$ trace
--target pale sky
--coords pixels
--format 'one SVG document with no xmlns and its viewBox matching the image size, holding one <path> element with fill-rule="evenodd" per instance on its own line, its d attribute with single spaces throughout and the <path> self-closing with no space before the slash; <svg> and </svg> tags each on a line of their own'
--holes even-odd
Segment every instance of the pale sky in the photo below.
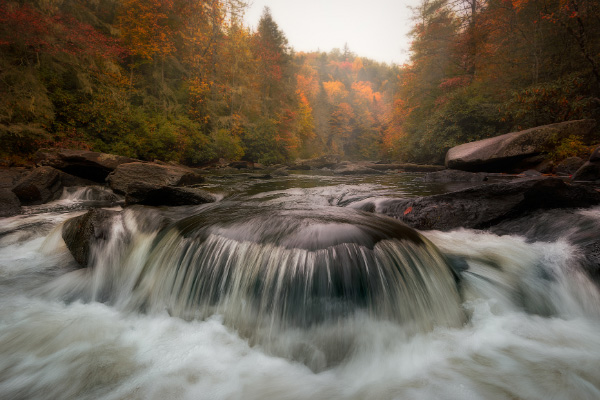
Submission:
<svg viewBox="0 0 600 400">
<path fill-rule="evenodd" d="M 413 25 L 411 19 L 412 13 L 407 6 L 417 6 L 421 0 L 250 0 L 251 4 L 246 14 L 246 21 L 249 26 L 256 28 L 264 7 L 268 6 L 275 21 L 286 36 L 291 46 L 297 51 L 309 52 L 318 50 L 328 52 L 334 48 L 343 49 L 345 42 L 351 51 L 360 56 L 383 62 L 401 64 L 408 61 L 410 41 L 407 35 Z"/>
</svg>

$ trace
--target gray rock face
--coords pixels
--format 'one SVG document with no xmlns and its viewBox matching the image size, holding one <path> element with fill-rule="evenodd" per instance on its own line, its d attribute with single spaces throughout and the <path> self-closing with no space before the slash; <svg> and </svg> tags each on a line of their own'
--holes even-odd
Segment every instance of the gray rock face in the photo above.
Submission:
<svg viewBox="0 0 600 400">
<path fill-rule="evenodd" d="M 39 204 L 58 199 L 62 193 L 63 187 L 76 186 L 87 186 L 94 183 L 93 182 L 79 178 L 63 172 L 51 167 L 46 166 L 37 168 L 33 170 L 18 181 L 12 190 L 23 205 L 30 205 Z"/>
<path fill-rule="evenodd" d="M 446 230 L 461 228 L 484 229 L 504 221 L 519 217 L 533 211 L 547 209 L 589 207 L 600 203 L 600 193 L 588 187 L 579 185 L 570 185 L 557 178 L 543 178 L 541 179 L 531 179 L 485 185 L 445 194 L 412 199 L 392 200 L 384 201 L 376 206 L 375 211 L 397 218 L 416 229 L 427 230 L 431 229 Z M 365 210 L 373 205 L 363 203 Z"/>
<path fill-rule="evenodd" d="M 445 164 L 449 168 L 471 171 L 504 172 L 520 172 L 530 168 L 534 165 L 522 165 L 523 161 L 536 155 L 547 152 L 552 149 L 557 139 L 568 137 L 573 134 L 588 137 L 597 124 L 594 120 L 577 120 L 542 126 L 518 132 L 514 132 L 487 139 L 464 144 L 452 148 L 447 152 Z"/>
<path fill-rule="evenodd" d="M 200 189 L 183 187 L 163 186 L 155 186 L 144 183 L 135 183 L 128 187 L 125 199 L 126 205 L 139 204 L 154 206 L 171 206 L 194 205 L 215 202 L 216 200 L 215 196 L 210 193 Z"/>
<path fill-rule="evenodd" d="M 98 182 L 104 183 L 107 176 L 121 164 L 130 163 L 140 161 L 131 158 L 115 155 L 82 150 L 58 149 L 42 149 L 35 153 L 34 159 L 37 165 L 44 166 L 50 166 L 63 171 L 72 175 Z"/>
<path fill-rule="evenodd" d="M 203 182 L 204 178 L 195 170 L 183 166 L 165 165 L 150 163 L 134 162 L 136 163 L 121 164 L 108 176 L 107 180 L 111 188 L 118 194 L 126 194 L 128 187 L 133 184 L 143 183 L 153 187 L 174 186 L 185 186 Z"/>
<path fill-rule="evenodd" d="M 83 267 L 87 267 L 90 260 L 91 246 L 101 241 L 108 240 L 111 234 L 112 225 L 115 218 L 120 217 L 120 213 L 116 211 L 112 211 L 101 209 L 94 209 L 81 216 L 70 219 L 63 225 L 62 232 L 62 236 L 69 250 L 77 262 Z"/>
<path fill-rule="evenodd" d="M 20 202 L 17 196 L 9 189 L 4 188 L 0 188 L 0 217 L 7 217 L 19 214 L 20 212 Z"/>
</svg>

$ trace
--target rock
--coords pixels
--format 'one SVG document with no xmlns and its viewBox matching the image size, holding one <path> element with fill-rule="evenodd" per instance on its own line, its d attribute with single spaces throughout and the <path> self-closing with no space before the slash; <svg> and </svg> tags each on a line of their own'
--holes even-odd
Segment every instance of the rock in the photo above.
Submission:
<svg viewBox="0 0 600 400">
<path fill-rule="evenodd" d="M 133 184 L 142 182 L 145 184 L 156 187 L 169 186 L 185 186 L 203 182 L 204 178 L 196 170 L 181 166 L 162 165 L 151 163 L 133 162 L 135 163 L 121 164 L 107 178 L 110 187 L 118 194 L 125 194 L 129 186 Z"/>
<path fill-rule="evenodd" d="M 563 176 L 570 176 L 574 174 L 578 169 L 582 167 L 585 162 L 584 160 L 578 157 L 570 157 L 560 162 L 556 167 L 556 174 Z"/>
<path fill-rule="evenodd" d="M 276 169 L 269 174 L 272 176 L 289 176 L 289 172 L 287 171 L 287 167 L 283 167 Z"/>
<path fill-rule="evenodd" d="M 29 172 L 28 170 L 21 168 L 0 168 L 0 188 L 5 188 L 9 189 L 13 187 L 23 176 Z"/>
<path fill-rule="evenodd" d="M 63 226 L 62 231 L 62 237 L 72 255 L 79 264 L 83 267 L 87 267 L 90 260 L 91 247 L 101 241 L 105 241 L 109 239 L 112 231 L 112 227 L 117 217 L 120 217 L 120 213 L 116 211 L 112 211 L 101 209 L 93 209 L 85 214 L 68 220 Z"/>
<path fill-rule="evenodd" d="M 114 155 L 83 150 L 57 149 L 42 149 L 35 153 L 34 159 L 37 165 L 44 166 L 50 166 L 75 176 L 91 180 L 97 182 L 104 183 L 108 175 L 120 165 L 140 161 L 131 158 Z"/>
<path fill-rule="evenodd" d="M 600 181 L 600 145 L 593 152 L 587 162 L 586 162 L 573 174 L 572 179 L 574 181 Z"/>
<path fill-rule="evenodd" d="M 5 188 L 0 188 L 0 217 L 7 217 L 19 214 L 21 210 L 19 198 L 9 189 Z"/>
<path fill-rule="evenodd" d="M 577 120 L 542 126 L 522 131 L 510 133 L 487 139 L 464 144 L 451 148 L 446 155 L 446 167 L 470 171 L 503 172 L 520 172 L 535 166 L 531 158 L 543 153 L 546 153 L 554 147 L 557 139 L 566 138 L 572 135 L 578 135 L 587 138 L 596 126 L 595 120 Z M 530 158 L 529 162 L 523 161 Z"/>
<path fill-rule="evenodd" d="M 483 182 L 488 181 L 490 174 L 488 173 L 475 173 L 457 170 L 448 170 L 450 169 L 440 171 L 428 173 L 421 177 L 415 179 L 415 181 L 426 182 L 439 182 L 443 183 L 456 182 Z"/>
<path fill-rule="evenodd" d="M 513 219 L 536 210 L 562 208 L 589 207 L 600 203 L 600 193 L 591 188 L 580 185 L 570 185 L 557 178 L 542 178 L 490 184 L 444 194 L 413 199 L 385 200 L 376 205 L 375 211 L 397 218 L 417 229 L 426 230 L 430 229 L 449 230 L 458 228 L 483 229 L 488 228 L 503 221 Z M 365 209 L 373 205 L 364 203 L 360 206 Z"/>
<path fill-rule="evenodd" d="M 340 162 L 342 156 L 336 155 L 325 155 L 320 157 L 312 159 L 307 160 L 303 160 L 299 165 L 307 166 L 311 169 L 316 169 L 331 168 Z"/>
<path fill-rule="evenodd" d="M 229 163 L 229 167 L 230 167 L 238 169 L 252 169 L 253 167 L 253 163 L 248 161 L 237 161 Z"/>
<path fill-rule="evenodd" d="M 383 172 L 371 168 L 356 164 L 345 163 L 343 164 L 338 164 L 333 171 L 335 174 L 342 175 L 353 175 L 374 174 L 383 174 Z"/>
<path fill-rule="evenodd" d="M 293 163 L 286 166 L 291 170 L 310 170 L 312 169 L 310 165 L 302 163 Z"/>
<path fill-rule="evenodd" d="M 64 187 L 75 186 L 87 186 L 93 184 L 93 182 L 79 178 L 63 172 L 51 167 L 46 166 L 37 168 L 33 170 L 18 181 L 12 190 L 19 199 L 23 205 L 32 205 L 45 203 L 59 198 Z"/>
<path fill-rule="evenodd" d="M 141 182 L 131 184 L 128 188 L 125 199 L 126 205 L 139 204 L 154 206 L 171 206 L 194 205 L 215 202 L 216 200 L 215 196 L 205 191 L 196 188 L 165 186 L 156 186 Z"/>
</svg>

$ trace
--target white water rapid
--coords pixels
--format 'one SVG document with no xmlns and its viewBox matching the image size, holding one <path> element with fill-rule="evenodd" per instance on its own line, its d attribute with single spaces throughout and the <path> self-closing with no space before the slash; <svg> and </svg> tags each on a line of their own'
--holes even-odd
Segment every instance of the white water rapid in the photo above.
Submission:
<svg viewBox="0 0 600 400">
<path fill-rule="evenodd" d="M 101 202 L 114 201 L 110 193 L 83 191 L 68 193 L 55 203 L 27 208 L 23 215 L 0 220 L 0 399 L 360 399 L 540 399 L 600 400 L 600 291 L 584 271 L 579 248 L 566 233 L 544 241 L 471 230 L 429 231 L 417 236 L 389 219 L 340 206 L 341 198 L 359 201 L 372 196 L 397 196 L 387 183 L 331 182 L 294 187 L 294 176 L 262 189 L 257 186 L 230 201 L 232 188 L 220 187 L 224 199 L 212 205 L 165 209 L 142 207 L 126 208 L 113 223 L 111 237 L 93 249 L 91 267 L 80 269 L 61 238 L 61 224 Z M 577 217 L 600 224 L 600 208 L 575 212 Z"/>
</svg>

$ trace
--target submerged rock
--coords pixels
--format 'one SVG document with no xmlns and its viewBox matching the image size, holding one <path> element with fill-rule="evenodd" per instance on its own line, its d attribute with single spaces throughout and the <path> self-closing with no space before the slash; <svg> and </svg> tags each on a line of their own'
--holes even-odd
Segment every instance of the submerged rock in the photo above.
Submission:
<svg viewBox="0 0 600 400">
<path fill-rule="evenodd" d="M 376 204 L 375 211 L 397 218 L 415 228 L 423 230 L 449 230 L 459 228 L 467 228 L 484 229 L 506 220 L 518 217 L 530 212 L 543 209 L 588 207 L 600 204 L 600 193 L 586 186 L 568 184 L 557 178 L 543 178 L 541 179 L 531 179 L 485 185 L 445 194 L 412 199 L 386 200 Z M 373 206 L 369 204 L 362 204 L 361 207 Z"/>
<path fill-rule="evenodd" d="M 143 182 L 138 182 L 128 186 L 125 198 L 126 205 L 139 204 L 155 206 L 171 206 L 194 205 L 208 203 L 216 201 L 216 197 L 210 193 L 200 189 L 195 188 L 151 185 Z"/>
<path fill-rule="evenodd" d="M 464 144 L 452 148 L 447 152 L 445 164 L 448 168 L 472 171 L 503 172 L 519 172 L 533 167 L 541 162 L 536 156 L 549 151 L 555 146 L 558 140 L 574 135 L 585 137 L 589 136 L 597 124 L 594 120 L 577 120 L 542 126 L 522 131 L 510 133 L 487 139 Z"/>
<path fill-rule="evenodd" d="M 37 165 L 44 166 L 50 166 L 70 174 L 97 182 L 104 183 L 107 176 L 121 164 L 136 162 L 140 160 L 116 155 L 83 150 L 61 149 L 42 149 L 35 153 L 34 159 Z"/>
<path fill-rule="evenodd" d="M 159 187 L 168 186 L 183 186 L 201 183 L 204 181 L 204 177 L 196 170 L 178 165 L 164 165 L 153 163 L 148 163 L 137 162 L 119 165 L 107 178 L 110 187 L 118 194 L 126 194 L 128 187 L 133 184 L 142 183 L 151 186 Z"/>
</svg>

